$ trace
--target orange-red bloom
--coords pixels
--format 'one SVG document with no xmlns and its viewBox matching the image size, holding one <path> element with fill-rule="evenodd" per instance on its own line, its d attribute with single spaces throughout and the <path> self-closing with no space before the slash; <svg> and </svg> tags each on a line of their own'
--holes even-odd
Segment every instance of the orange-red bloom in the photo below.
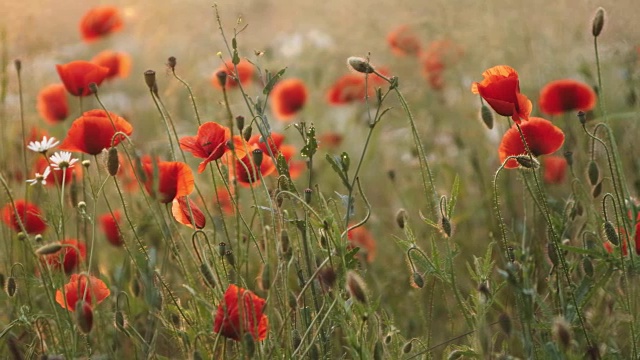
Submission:
<svg viewBox="0 0 640 360">
<path fill-rule="evenodd" d="M 86 275 L 72 274 L 68 283 L 64 285 L 64 294 L 62 290 L 57 290 L 56 295 L 56 302 L 62 307 L 72 312 L 75 312 L 76 304 L 79 300 L 84 300 L 87 304 L 97 305 L 110 295 L 110 291 L 104 282 L 98 278 L 90 275 Z M 90 281 L 86 281 L 88 277 Z"/>
<path fill-rule="evenodd" d="M 404 25 L 399 27 L 398 27 L 389 33 L 387 37 L 387 41 L 393 53 L 398 56 L 402 56 L 411 55 L 416 56 L 419 54 L 421 47 L 421 42 L 409 26 Z"/>
<path fill-rule="evenodd" d="M 337 79 L 335 83 L 330 87 L 326 94 L 327 102 L 331 105 L 343 105 L 361 101 L 364 101 L 365 96 L 373 96 L 375 91 L 375 86 L 380 86 L 384 85 L 385 81 L 376 75 L 372 74 L 369 76 L 365 87 L 365 74 L 359 73 L 350 73 L 344 75 Z M 386 76 L 387 74 L 387 70 L 383 68 L 378 68 L 377 71 Z"/>
<path fill-rule="evenodd" d="M 205 159 L 199 164 L 198 173 L 201 173 L 205 170 L 208 163 L 220 159 L 228 149 L 225 143 L 231 138 L 229 129 L 215 122 L 206 122 L 199 127 L 196 136 L 186 136 L 181 138 L 179 142 L 182 149 L 191 153 L 195 157 Z"/>
<path fill-rule="evenodd" d="M 227 73 L 226 83 L 225 87 L 228 89 L 232 89 L 238 87 L 238 79 L 243 86 L 250 84 L 254 74 L 254 66 L 246 60 L 241 59 L 237 65 L 237 75 L 236 73 L 232 61 L 227 61 L 216 70 L 213 74 L 211 81 L 215 88 L 222 89 L 216 74 L 220 71 L 223 71 Z"/>
<path fill-rule="evenodd" d="M 50 171 L 48 176 L 45 178 L 46 182 L 46 186 L 55 186 L 56 184 L 61 185 L 63 178 L 63 170 L 56 170 L 54 171 Z M 75 174 L 79 176 L 82 171 L 80 166 L 72 166 L 74 167 L 69 167 L 64 170 L 64 176 L 65 186 L 69 186 L 72 182 L 73 176 Z M 49 161 L 43 157 L 38 157 L 36 161 L 35 168 L 35 173 L 43 174 L 45 170 L 49 165 Z"/>
<path fill-rule="evenodd" d="M 186 196 L 174 198 L 172 206 L 172 213 L 175 219 L 180 223 L 192 228 L 193 228 L 195 224 L 195 228 L 200 229 L 204 228 L 206 221 L 204 214 L 194 202 Z"/>
<path fill-rule="evenodd" d="M 81 152 L 92 155 L 100 154 L 103 150 L 112 147 L 111 141 L 116 132 L 121 132 L 127 135 L 131 135 L 133 128 L 125 119 L 113 113 L 102 110 L 90 110 L 74 121 L 66 137 L 59 147 L 59 149 L 75 152 Z M 115 147 L 124 137 L 118 136 L 113 143 Z"/>
<path fill-rule="evenodd" d="M 275 132 L 271 132 L 270 137 L 269 135 L 268 140 L 270 152 L 267 146 L 266 142 L 262 141 L 262 135 L 254 135 L 249 139 L 248 144 L 256 146 L 262 150 L 264 155 L 269 156 L 274 155 L 272 156 L 277 157 L 280 151 L 280 149 L 284 141 L 284 135 Z"/>
<path fill-rule="evenodd" d="M 127 78 L 131 70 L 131 58 L 127 53 L 110 51 L 111 50 L 105 50 L 96 55 L 91 61 L 91 62 L 109 69 L 109 71 L 106 76 L 106 79 L 111 79 L 115 77 Z"/>
<path fill-rule="evenodd" d="M 224 214 L 230 215 L 234 213 L 234 208 L 231 196 L 233 196 L 233 190 L 231 189 L 231 193 L 227 191 L 225 187 L 219 187 L 216 192 L 216 196 L 214 196 L 214 203 L 218 203 Z"/>
<path fill-rule="evenodd" d="M 462 53 L 461 48 L 449 40 L 438 40 L 430 43 L 426 50 L 421 53 L 422 74 L 428 81 L 431 88 L 438 91 L 444 87 L 444 72 L 446 68 L 446 64 L 453 64 L 458 61 Z"/>
<path fill-rule="evenodd" d="M 505 116 L 511 116 L 514 122 L 519 122 L 523 119 L 527 121 L 532 109 L 532 103 L 526 96 L 520 93 L 519 80 L 517 72 L 513 68 L 503 65 L 490 68 L 482 74 L 484 78 L 482 82 L 473 82 L 471 90 L 474 94 L 478 94 L 499 114 Z"/>
<path fill-rule="evenodd" d="M 523 122 L 520 126 L 529 147 L 533 156 L 547 155 L 553 153 L 561 147 L 564 141 L 564 134 L 561 129 L 555 126 L 549 121 L 541 118 L 531 117 L 528 122 Z M 519 132 L 515 124 L 503 136 L 499 149 L 500 162 L 504 162 L 509 156 L 514 156 L 527 154 Z M 506 163 L 505 168 L 518 168 L 518 163 L 515 159 L 511 159 Z"/>
<path fill-rule="evenodd" d="M 109 213 L 104 214 L 99 217 L 101 228 L 104 233 L 106 238 L 112 245 L 120 247 L 124 242 L 122 235 L 119 229 L 119 225 L 121 222 L 121 218 L 122 216 L 119 210 L 114 210 L 113 215 Z"/>
<path fill-rule="evenodd" d="M 189 195 L 193 190 L 195 186 L 194 179 L 192 172 L 188 165 L 182 162 L 171 162 L 161 161 L 157 162 L 153 161 L 149 158 L 144 158 L 142 164 L 146 177 L 145 187 L 148 193 L 156 198 L 163 203 L 170 203 L 176 198 Z M 153 179 L 154 167 L 157 166 L 159 179 Z"/>
<path fill-rule="evenodd" d="M 85 61 L 73 61 L 69 63 L 60 65 L 56 65 L 57 71 L 62 82 L 69 93 L 75 96 L 87 96 L 92 94 L 89 85 L 94 82 L 98 87 L 105 79 L 109 72 L 109 68 Z"/>
<path fill-rule="evenodd" d="M 99 6 L 89 10 L 81 19 L 79 29 L 82 37 L 85 42 L 93 42 L 100 38 L 122 29 L 123 25 L 123 21 L 117 8 L 112 6 Z"/>
<path fill-rule="evenodd" d="M 75 239 L 68 239 L 60 242 L 64 247 L 56 253 L 47 255 L 44 258 L 47 263 L 54 269 L 58 269 L 63 268 L 65 273 L 68 274 L 77 269 L 86 256 L 86 244 Z"/>
<path fill-rule="evenodd" d="M 575 80 L 567 79 L 553 81 L 544 86 L 540 93 L 539 104 L 541 111 L 550 115 L 556 115 L 571 111 L 581 110 L 586 112 L 594 108 L 596 103 L 596 95 L 593 89 L 586 84 Z"/>
<path fill-rule="evenodd" d="M 551 184 L 558 184 L 563 182 L 565 178 L 566 174 L 566 170 L 568 165 L 566 159 L 562 156 L 549 156 L 543 159 L 544 177 L 544 182 Z"/>
<path fill-rule="evenodd" d="M 271 174 L 275 169 L 274 161 L 268 156 L 263 156 L 262 161 L 259 167 L 256 167 L 253 158 L 253 150 L 260 149 L 256 146 L 252 145 L 248 153 L 243 155 L 239 160 L 234 158 L 231 166 L 235 167 L 235 177 L 238 183 L 244 186 L 250 186 L 259 183 L 261 176 L 265 177 Z M 233 172 L 230 169 L 230 176 L 233 176 Z"/>
<path fill-rule="evenodd" d="M 318 144 L 319 148 L 335 148 L 339 147 L 343 139 L 343 135 L 336 132 L 326 132 L 317 136 Z"/>
<path fill-rule="evenodd" d="M 214 322 L 214 332 L 231 339 L 238 341 L 242 339 L 243 334 L 248 333 L 252 336 L 254 340 L 261 341 L 266 338 L 268 330 L 268 319 L 264 311 L 267 302 L 250 291 L 231 284 L 225 292 L 223 301 L 219 304 Z"/>
<path fill-rule="evenodd" d="M 299 79 L 286 79 L 276 83 L 270 94 L 271 107 L 276 119 L 283 121 L 290 121 L 304 106 L 308 97 L 306 85 Z"/>
<path fill-rule="evenodd" d="M 372 235 L 364 226 L 361 226 L 356 228 L 349 231 L 347 235 L 349 243 L 353 247 L 359 247 L 360 249 L 359 254 L 364 254 L 366 261 L 370 263 L 374 260 L 377 252 L 377 248 L 376 243 Z"/>
<path fill-rule="evenodd" d="M 28 202 L 24 200 L 15 200 L 15 212 L 11 203 L 6 204 L 2 209 L 2 219 L 5 224 L 15 231 L 18 232 L 23 231 L 18 221 L 21 221 L 27 233 L 32 234 L 36 234 L 44 232 L 47 227 L 40 209 L 37 205 Z"/>
<path fill-rule="evenodd" d="M 37 109 L 41 117 L 49 123 L 52 124 L 56 124 L 65 120 L 69 113 L 69 109 L 65 87 L 63 84 L 52 84 L 43 88 L 39 93 L 37 99 Z"/>
</svg>

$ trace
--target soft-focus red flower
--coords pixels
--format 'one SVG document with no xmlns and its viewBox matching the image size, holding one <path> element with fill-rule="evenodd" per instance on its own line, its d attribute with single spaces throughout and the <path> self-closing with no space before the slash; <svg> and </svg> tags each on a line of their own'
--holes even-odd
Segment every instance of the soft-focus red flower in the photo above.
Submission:
<svg viewBox="0 0 640 360">
<path fill-rule="evenodd" d="M 91 110 L 86 112 L 80 117 L 75 120 L 68 132 L 67 136 L 60 145 L 58 149 L 76 152 L 81 152 L 92 155 L 100 154 L 103 150 L 112 147 L 111 141 L 116 132 L 121 132 L 127 135 L 131 135 L 133 128 L 130 123 L 123 118 L 113 113 L 102 110 Z M 123 137 L 118 135 L 113 143 L 114 146 L 120 143 Z"/>
<path fill-rule="evenodd" d="M 63 170 L 52 170 L 46 178 L 46 186 L 53 186 L 62 184 L 63 176 Z M 72 182 L 74 174 L 78 177 L 82 175 L 82 167 L 78 166 L 72 166 L 74 167 L 69 167 L 64 170 L 64 176 L 65 186 L 69 186 Z M 45 170 L 49 165 L 49 161 L 43 157 L 38 157 L 35 164 L 35 173 L 43 174 Z"/>
<path fill-rule="evenodd" d="M 18 220 L 19 218 L 28 234 L 36 234 L 44 232 L 47 227 L 40 209 L 37 205 L 27 202 L 24 200 L 15 200 L 15 212 L 11 203 L 7 203 L 2 209 L 2 219 L 5 224 L 15 231 L 18 232 L 22 231 Z"/>
<path fill-rule="evenodd" d="M 86 256 L 86 244 L 75 239 L 68 239 L 60 242 L 64 247 L 56 253 L 44 256 L 45 261 L 54 269 L 58 269 L 63 268 L 65 273 L 68 274 L 77 269 Z"/>
<path fill-rule="evenodd" d="M 199 164 L 198 173 L 201 173 L 205 170 L 208 163 L 220 159 L 228 149 L 226 143 L 231 137 L 229 129 L 215 122 L 206 122 L 199 127 L 196 136 L 187 136 L 183 137 L 179 140 L 180 148 L 191 153 L 195 157 L 205 159 Z"/>
<path fill-rule="evenodd" d="M 366 83 L 367 83 L 365 88 L 365 74 L 357 73 L 349 73 L 338 78 L 334 84 L 329 89 L 326 94 L 327 102 L 331 105 L 343 105 L 357 102 L 364 101 L 367 94 L 370 97 L 375 95 L 375 86 L 383 86 L 385 81 L 376 75 L 370 74 Z M 383 75 L 388 76 L 388 71 L 384 68 L 379 68 L 378 71 Z"/>
<path fill-rule="evenodd" d="M 361 226 L 356 228 L 349 231 L 347 235 L 349 243 L 353 247 L 360 247 L 358 254 L 362 254 L 365 258 L 368 263 L 372 262 L 375 258 L 377 252 L 377 248 L 376 243 L 372 235 L 364 226 Z"/>
<path fill-rule="evenodd" d="M 231 283 L 225 292 L 223 300 L 218 307 L 214 322 L 214 332 L 231 339 L 238 341 L 242 339 L 243 334 L 248 333 L 252 336 L 254 340 L 261 341 L 265 339 L 268 331 L 268 319 L 264 311 L 267 302 L 250 291 L 232 284 Z"/>
<path fill-rule="evenodd" d="M 565 178 L 566 174 L 566 170 L 568 165 L 566 159 L 562 156 L 548 156 L 543 159 L 544 177 L 544 181 L 549 184 L 558 184 L 563 182 Z"/>
<path fill-rule="evenodd" d="M 402 56 L 411 55 L 416 56 L 419 54 L 421 47 L 421 42 L 412 30 L 412 29 L 405 25 L 398 27 L 389 33 L 387 37 L 387 42 L 394 54 L 398 56 Z"/>
<path fill-rule="evenodd" d="M 39 93 L 37 99 L 37 109 L 41 117 L 49 123 L 54 124 L 60 123 L 66 119 L 69 113 L 69 109 L 66 91 L 64 84 L 52 84 L 43 88 Z"/>
<path fill-rule="evenodd" d="M 603 245 L 605 249 L 609 254 L 613 254 L 616 247 L 616 246 L 609 241 L 607 241 L 603 243 Z M 625 243 L 623 240 L 621 249 L 623 257 L 628 255 L 628 250 L 626 242 Z"/>
<path fill-rule="evenodd" d="M 304 172 L 307 167 L 307 163 L 302 160 L 293 160 L 294 155 L 297 153 L 297 149 L 293 146 L 289 145 L 281 145 L 280 151 L 284 157 L 288 165 L 290 178 L 295 180 Z"/>
<path fill-rule="evenodd" d="M 131 58 L 127 53 L 110 51 L 111 50 L 106 50 L 97 54 L 91 61 L 91 62 L 109 69 L 109 71 L 106 76 L 106 79 L 111 79 L 115 77 L 127 78 L 131 70 Z"/>
<path fill-rule="evenodd" d="M 62 307 L 72 312 L 75 312 L 76 304 L 79 300 L 83 300 L 89 304 L 96 305 L 100 303 L 110 295 L 110 290 L 102 280 L 93 276 L 89 275 L 72 274 L 68 283 L 64 285 L 64 294 L 62 290 L 57 290 L 56 295 L 56 302 Z"/>
<path fill-rule="evenodd" d="M 213 74 L 211 81 L 215 88 L 222 89 L 217 76 L 215 75 L 220 71 L 225 71 L 227 75 L 225 87 L 228 89 L 232 89 L 238 86 L 237 78 L 243 86 L 250 84 L 254 74 L 254 66 L 246 60 L 241 59 L 237 65 L 237 76 L 235 73 L 234 65 L 231 60 L 227 61 L 216 70 Z"/>
<path fill-rule="evenodd" d="M 243 186 L 250 186 L 259 183 L 261 176 L 265 177 L 271 174 L 275 169 L 274 161 L 270 157 L 263 154 L 262 161 L 259 168 L 257 169 L 253 160 L 253 150 L 260 149 L 255 145 L 251 145 L 248 152 L 238 159 L 228 155 L 227 160 L 230 167 L 229 174 L 232 180 L 234 175 L 237 182 Z"/>
<path fill-rule="evenodd" d="M 145 188 L 150 195 L 155 196 L 161 203 L 170 203 L 176 198 L 189 195 L 193 190 L 195 186 L 194 179 L 192 172 L 188 165 L 182 162 L 169 162 L 163 161 L 155 162 L 148 157 L 142 160 L 142 164 L 146 177 Z M 158 168 L 159 179 L 153 179 L 154 167 Z"/>
<path fill-rule="evenodd" d="M 446 66 L 455 64 L 459 59 L 462 54 L 462 49 L 449 40 L 438 40 L 430 43 L 426 50 L 423 51 L 420 56 L 423 76 L 427 79 L 431 88 L 438 91 L 444 87 L 444 73 Z"/>
<path fill-rule="evenodd" d="M 89 85 L 94 82 L 98 87 L 104 80 L 109 72 L 109 68 L 85 61 L 73 61 L 66 64 L 60 64 L 56 65 L 57 71 L 62 82 L 69 93 L 75 96 L 87 96 L 92 94 Z"/>
<path fill-rule="evenodd" d="M 119 210 L 116 210 L 112 213 L 106 213 L 100 216 L 99 220 L 101 228 L 104 233 L 106 238 L 112 245 L 120 247 L 124 242 L 122 235 L 119 229 L 119 224 L 120 226 L 122 216 Z"/>
<path fill-rule="evenodd" d="M 299 79 L 286 79 L 276 83 L 270 94 L 270 98 L 271 108 L 274 114 L 275 118 L 281 121 L 290 121 L 304 106 L 308 96 L 308 92 L 305 84 Z"/>
<path fill-rule="evenodd" d="M 527 121 L 532 109 L 532 103 L 526 96 L 520 93 L 519 80 L 517 72 L 511 67 L 503 65 L 499 65 L 491 68 L 482 73 L 484 79 L 479 83 L 474 81 L 471 90 L 474 94 L 478 94 L 499 114 L 505 116 L 511 116 L 514 122 L 519 122 L 523 119 Z"/>
<path fill-rule="evenodd" d="M 197 205 L 190 199 L 186 196 L 182 196 L 174 199 L 172 205 L 172 213 L 175 219 L 180 223 L 192 228 L 194 227 L 201 230 L 206 224 L 206 219 L 203 213 Z"/>
<path fill-rule="evenodd" d="M 539 105 L 542 112 L 551 115 L 556 115 L 571 111 L 588 111 L 594 108 L 596 103 L 596 95 L 594 91 L 589 85 L 575 80 L 567 79 L 564 79 L 551 82 L 544 86 L 540 92 Z"/>
<path fill-rule="evenodd" d="M 218 203 L 224 214 L 230 215 L 234 213 L 234 208 L 233 203 L 231 198 L 233 195 L 233 190 L 231 189 L 231 193 L 225 188 L 221 186 L 217 188 L 216 195 L 213 199 L 214 203 Z"/>
<path fill-rule="evenodd" d="M 522 122 L 520 125 L 522 131 L 533 156 L 547 155 L 552 153 L 559 149 L 564 142 L 564 134 L 561 129 L 555 126 L 550 121 L 540 118 L 532 117 L 526 122 Z M 519 132 L 515 124 L 504 134 L 499 147 L 499 154 L 501 163 L 505 161 L 509 156 L 514 156 L 527 154 Z M 518 168 L 518 163 L 515 159 L 511 159 L 506 163 L 505 168 Z"/>
<path fill-rule="evenodd" d="M 269 156 L 274 155 L 272 156 L 277 157 L 280 151 L 280 147 L 281 147 L 284 141 L 285 136 L 279 133 L 271 132 L 270 136 L 268 137 L 268 141 L 266 142 L 262 141 L 262 135 L 254 135 L 249 139 L 248 144 L 256 146 L 262 150 L 264 155 Z M 269 142 L 270 152 L 267 147 L 267 142 Z"/>
<path fill-rule="evenodd" d="M 317 136 L 318 144 L 319 148 L 335 148 L 339 147 L 343 139 L 343 135 L 336 132 L 326 132 Z"/>
<path fill-rule="evenodd" d="M 83 15 L 80 22 L 79 29 L 82 37 L 85 42 L 92 42 L 100 38 L 122 29 L 123 25 L 123 21 L 117 8 L 112 6 L 99 6 L 91 9 Z"/>
<path fill-rule="evenodd" d="M 26 147 L 30 142 L 38 141 L 42 141 L 44 136 L 46 136 L 50 138 L 48 131 L 44 129 L 34 126 L 32 126 L 29 131 L 29 133 L 26 138 L 24 143 Z"/>
</svg>

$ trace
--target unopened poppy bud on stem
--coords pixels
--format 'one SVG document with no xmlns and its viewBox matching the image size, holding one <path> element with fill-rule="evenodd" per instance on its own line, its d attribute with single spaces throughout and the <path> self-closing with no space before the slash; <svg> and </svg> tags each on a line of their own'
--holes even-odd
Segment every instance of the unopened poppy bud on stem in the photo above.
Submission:
<svg viewBox="0 0 640 360">
<path fill-rule="evenodd" d="M 252 135 L 252 127 L 250 126 L 246 128 L 245 128 L 242 134 L 245 141 L 249 141 Z"/>
<path fill-rule="evenodd" d="M 98 87 L 96 83 L 95 82 L 91 82 L 89 85 L 89 89 L 92 94 L 97 94 L 98 92 Z"/>
<path fill-rule="evenodd" d="M 11 276 L 7 279 L 6 290 L 6 291 L 9 297 L 13 297 L 15 294 L 17 290 L 17 283 L 15 277 Z"/>
<path fill-rule="evenodd" d="M 483 104 L 481 108 L 481 118 L 484 123 L 487 127 L 488 129 L 492 129 L 493 128 L 494 118 L 493 114 L 491 110 L 487 105 Z"/>
<path fill-rule="evenodd" d="M 402 208 L 398 210 L 396 214 L 396 222 L 399 227 L 399 228 L 404 229 L 406 224 L 407 217 L 407 213 L 405 209 Z"/>
<path fill-rule="evenodd" d="M 367 303 L 366 290 L 366 286 L 363 280 L 355 271 L 351 270 L 347 272 L 346 287 L 347 291 L 351 294 L 351 296 L 361 303 L 365 304 Z"/>
<path fill-rule="evenodd" d="M 56 253 L 62 249 L 62 245 L 59 243 L 52 243 L 43 246 L 37 249 L 35 252 L 38 255 L 47 255 Z"/>
<path fill-rule="evenodd" d="M 237 116 L 236 119 L 236 124 L 239 131 L 242 132 L 244 128 L 245 122 L 245 118 L 242 116 Z"/>
<path fill-rule="evenodd" d="M 365 59 L 360 57 L 348 57 L 347 61 L 351 68 L 352 68 L 356 71 L 362 73 L 374 73 L 375 71 L 374 67 Z"/>
<path fill-rule="evenodd" d="M 145 82 L 151 91 L 156 95 L 158 91 L 156 79 L 156 72 L 153 70 L 148 70 L 144 72 L 144 76 Z"/>
<path fill-rule="evenodd" d="M 76 315 L 76 319 L 78 326 L 82 332 L 86 334 L 90 333 L 93 325 L 93 311 L 90 305 L 85 301 L 78 301 L 76 305 L 75 313 Z"/>
<path fill-rule="evenodd" d="M 586 117 L 586 113 L 582 111 L 579 111 L 577 114 L 579 120 L 581 124 L 585 125 L 587 121 Z"/>
<path fill-rule="evenodd" d="M 227 79 L 227 72 L 223 70 L 217 71 L 215 75 L 219 84 L 222 88 L 225 88 Z"/>
<path fill-rule="evenodd" d="M 116 147 L 111 147 L 108 152 L 107 166 L 108 172 L 111 176 L 116 176 L 120 165 L 119 163 L 118 152 Z"/>
<path fill-rule="evenodd" d="M 535 157 L 531 157 L 528 155 L 516 155 L 515 158 L 519 165 L 525 168 L 532 169 L 536 169 L 540 167 L 540 164 Z"/>
<path fill-rule="evenodd" d="M 263 160 L 263 151 L 260 149 L 254 149 L 252 152 L 253 160 L 256 168 L 260 168 L 261 165 Z"/>
<path fill-rule="evenodd" d="M 605 14 L 606 16 L 605 10 L 601 7 L 599 7 L 596 11 L 592 23 L 592 35 L 595 37 L 599 36 L 603 28 L 605 21 Z"/>
</svg>

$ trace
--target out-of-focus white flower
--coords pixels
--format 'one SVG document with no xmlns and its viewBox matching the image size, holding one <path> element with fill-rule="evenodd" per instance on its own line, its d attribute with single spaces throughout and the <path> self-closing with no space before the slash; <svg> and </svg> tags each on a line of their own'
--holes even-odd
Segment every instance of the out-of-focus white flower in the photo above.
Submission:
<svg viewBox="0 0 640 360">
<path fill-rule="evenodd" d="M 68 168 L 72 168 L 73 166 L 78 160 L 77 158 L 71 158 L 72 155 L 71 152 L 64 151 L 60 151 L 55 153 L 50 157 L 51 165 L 54 170 L 64 170 Z"/>
<path fill-rule="evenodd" d="M 36 172 L 34 179 L 30 179 L 25 181 L 32 186 L 33 186 L 37 184 L 46 185 L 47 182 L 46 179 L 49 175 L 51 171 L 50 167 L 48 166 L 47 166 L 42 174 Z"/>
<path fill-rule="evenodd" d="M 41 153 L 45 153 L 52 148 L 58 145 L 60 143 L 54 137 L 48 138 L 44 136 L 42 141 L 31 141 L 27 146 L 27 148 L 35 152 Z"/>
</svg>

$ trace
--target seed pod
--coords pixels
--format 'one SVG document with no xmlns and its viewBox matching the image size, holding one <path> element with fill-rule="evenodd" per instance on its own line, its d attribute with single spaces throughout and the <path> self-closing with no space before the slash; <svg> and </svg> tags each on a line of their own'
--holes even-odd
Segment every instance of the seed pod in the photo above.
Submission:
<svg viewBox="0 0 640 360">
<path fill-rule="evenodd" d="M 361 57 L 349 57 L 347 60 L 348 65 L 354 70 L 361 73 L 372 73 L 376 70 L 372 67 L 367 60 Z"/>
<path fill-rule="evenodd" d="M 604 232 L 607 239 L 608 240 L 612 243 L 617 246 L 620 244 L 619 238 L 614 226 L 610 221 L 606 221 L 604 224 Z"/>
<path fill-rule="evenodd" d="M 224 256 L 225 255 L 227 250 L 227 246 L 225 242 L 220 242 L 218 248 L 218 252 L 220 256 Z"/>
<path fill-rule="evenodd" d="M 587 121 L 586 117 L 586 113 L 583 111 L 579 111 L 577 114 L 579 120 L 581 124 L 585 125 Z"/>
<path fill-rule="evenodd" d="M 252 152 L 253 160 L 256 168 L 259 169 L 262 163 L 263 159 L 263 151 L 260 149 L 254 149 Z"/>
<path fill-rule="evenodd" d="M 236 125 L 239 131 L 242 132 L 244 128 L 245 123 L 245 119 L 244 116 L 238 115 L 240 116 L 236 116 L 235 121 L 236 119 Z"/>
<path fill-rule="evenodd" d="M 116 147 L 111 147 L 108 152 L 108 156 L 107 165 L 108 173 L 112 176 L 116 176 L 118 172 L 120 164 L 119 161 L 118 152 Z"/>
<path fill-rule="evenodd" d="M 493 127 L 494 122 L 494 118 L 493 114 L 491 110 L 487 105 L 483 104 L 481 108 L 481 118 L 484 123 L 487 127 L 488 129 L 492 129 Z"/>
<path fill-rule="evenodd" d="M 76 319 L 77 324 L 80 330 L 85 334 L 90 333 L 93 325 L 93 311 L 90 305 L 86 301 L 82 301 L 82 300 L 77 302 L 75 309 Z"/>
<path fill-rule="evenodd" d="M 599 168 L 596 162 L 592 160 L 589 163 L 587 172 L 589 181 L 591 185 L 596 185 L 598 182 L 600 176 L 599 173 Z"/>
<path fill-rule="evenodd" d="M 152 70 L 148 70 L 144 72 L 144 79 L 147 86 L 152 90 L 157 86 L 156 83 L 156 72 Z"/>
<path fill-rule="evenodd" d="M 367 303 L 366 290 L 366 286 L 364 281 L 354 270 L 348 270 L 346 277 L 347 277 L 346 282 L 346 288 L 353 298 L 362 303 L 365 304 Z"/>
<path fill-rule="evenodd" d="M 15 277 L 11 276 L 7 279 L 6 290 L 6 291 L 9 297 L 13 297 L 16 293 L 17 289 L 17 285 Z"/>
<path fill-rule="evenodd" d="M 88 86 L 91 94 L 95 94 L 98 93 L 98 87 L 96 83 L 94 82 L 90 82 Z"/>
<path fill-rule="evenodd" d="M 41 234 L 37 234 L 36 236 L 35 234 L 34 241 L 37 243 L 42 243 L 43 241 L 44 240 L 42 235 Z"/>
<path fill-rule="evenodd" d="M 211 268 L 206 264 L 204 263 L 200 265 L 200 270 L 202 274 L 206 284 L 213 290 L 216 286 L 216 280 L 213 272 Z"/>
<path fill-rule="evenodd" d="M 177 61 L 176 57 L 172 56 L 170 56 L 167 61 L 167 65 L 172 71 L 175 70 L 176 64 L 177 66 Z"/>
<path fill-rule="evenodd" d="M 407 217 L 407 213 L 405 209 L 402 208 L 398 210 L 395 217 L 396 221 L 397 224 L 400 229 L 404 229 L 404 228 L 406 224 Z"/>
<path fill-rule="evenodd" d="M 47 255 L 56 253 L 62 249 L 62 245 L 60 243 L 56 242 L 57 243 L 53 243 L 45 245 L 39 248 L 35 251 L 36 254 L 41 256 L 43 255 Z"/>
<path fill-rule="evenodd" d="M 597 38 L 600 34 L 603 28 L 605 21 L 605 14 L 606 16 L 605 10 L 601 7 L 599 7 L 596 11 L 596 12 L 592 21 L 592 35 Z"/>
</svg>

